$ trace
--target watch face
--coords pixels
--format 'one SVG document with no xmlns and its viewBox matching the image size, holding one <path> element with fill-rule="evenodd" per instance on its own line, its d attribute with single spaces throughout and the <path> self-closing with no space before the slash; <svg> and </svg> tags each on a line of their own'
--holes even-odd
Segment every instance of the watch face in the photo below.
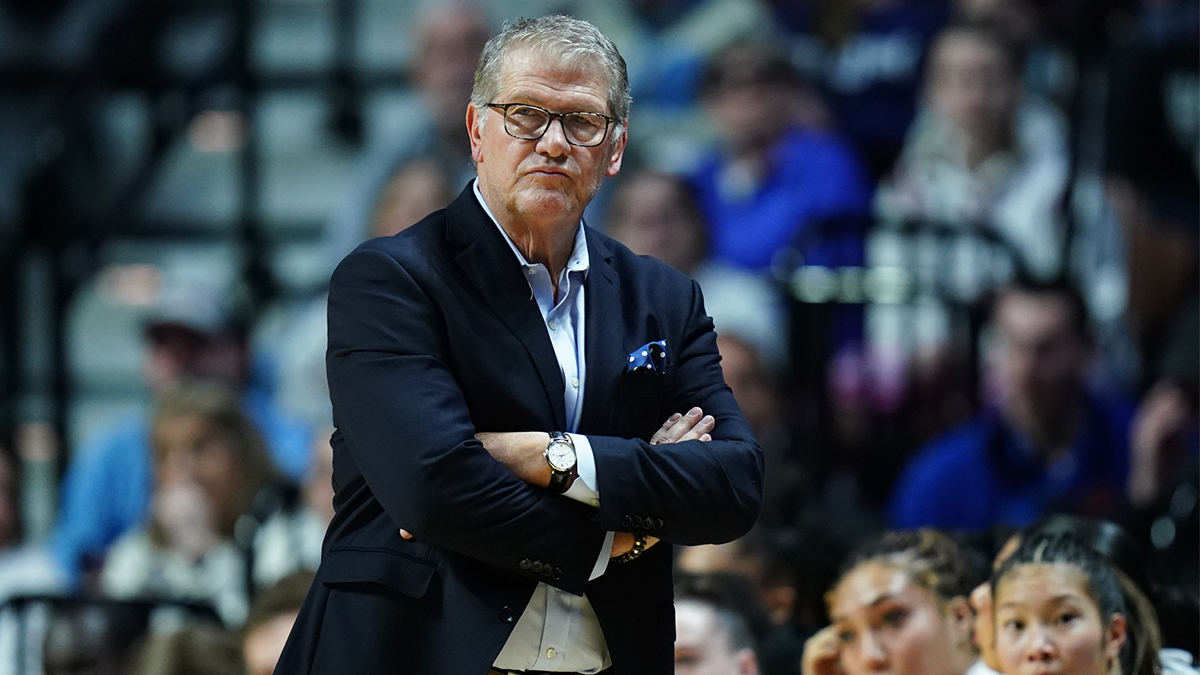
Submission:
<svg viewBox="0 0 1200 675">
<path fill-rule="evenodd" d="M 546 458 L 553 469 L 560 471 L 569 471 L 576 465 L 576 454 L 574 449 L 570 444 L 559 442 L 550 443 L 546 451 Z"/>
</svg>

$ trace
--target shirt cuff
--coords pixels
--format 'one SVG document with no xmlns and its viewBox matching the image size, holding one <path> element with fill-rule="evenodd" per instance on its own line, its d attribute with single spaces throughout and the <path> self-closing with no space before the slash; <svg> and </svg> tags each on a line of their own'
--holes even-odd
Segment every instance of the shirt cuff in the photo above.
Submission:
<svg viewBox="0 0 1200 675">
<path fill-rule="evenodd" d="M 615 535 L 615 532 L 609 531 L 606 535 L 599 557 L 589 577 L 589 581 L 593 580 L 604 574 L 610 559 L 611 550 Z"/>
<path fill-rule="evenodd" d="M 562 496 L 596 507 L 600 506 L 594 454 L 589 441 L 586 436 L 575 434 L 567 434 L 573 444 L 576 454 L 576 463 L 578 474 L 571 486 Z"/>
</svg>

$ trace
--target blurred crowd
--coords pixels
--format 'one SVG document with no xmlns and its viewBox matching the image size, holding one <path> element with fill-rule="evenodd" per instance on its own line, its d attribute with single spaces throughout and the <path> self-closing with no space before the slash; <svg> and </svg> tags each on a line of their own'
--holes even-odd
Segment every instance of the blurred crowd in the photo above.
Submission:
<svg viewBox="0 0 1200 675">
<path fill-rule="evenodd" d="M 614 0 L 553 5 L 592 22 L 613 38 L 628 60 L 634 101 L 625 166 L 588 209 L 587 224 L 696 278 L 715 324 L 725 377 L 766 452 L 766 502 L 756 528 L 741 541 L 678 551 L 676 673 L 850 675 L 891 669 L 899 675 L 1032 674 L 1052 658 L 1072 658 L 1069 673 L 1191 673 L 1199 648 L 1200 530 L 1200 309 L 1197 241 L 1200 230 L 1200 13 L 1188 0 Z M 150 414 L 118 421 L 75 449 L 60 486 L 58 516 L 48 543 L 23 540 L 20 494 L 22 466 L 13 442 L 0 448 L 0 673 L 270 673 L 321 556 L 322 537 L 334 511 L 323 295 L 289 304 L 272 327 L 248 325 L 228 301 L 166 296 L 145 329 L 144 384 L 155 400 Z M 325 231 L 321 264 L 329 269 L 365 238 L 393 235 L 447 204 L 474 176 L 463 117 L 480 48 L 496 27 L 479 5 L 433 3 L 413 26 L 410 80 L 423 107 L 365 146 Z M 264 355 L 279 366 L 275 378 L 262 378 L 255 365 Z"/>
</svg>

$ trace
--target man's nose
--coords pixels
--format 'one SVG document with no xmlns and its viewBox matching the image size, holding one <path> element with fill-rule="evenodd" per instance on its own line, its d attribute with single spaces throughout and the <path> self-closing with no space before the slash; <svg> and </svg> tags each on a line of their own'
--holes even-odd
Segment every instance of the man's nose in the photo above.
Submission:
<svg viewBox="0 0 1200 675">
<path fill-rule="evenodd" d="M 570 145 L 567 141 L 562 118 L 552 118 L 545 132 L 538 141 L 537 150 L 541 154 L 552 157 L 557 157 L 565 155 L 570 152 Z"/>
</svg>

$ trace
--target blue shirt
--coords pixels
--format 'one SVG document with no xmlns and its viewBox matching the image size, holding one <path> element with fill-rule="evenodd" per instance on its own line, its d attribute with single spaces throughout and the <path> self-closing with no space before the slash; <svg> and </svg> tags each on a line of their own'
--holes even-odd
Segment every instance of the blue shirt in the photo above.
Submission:
<svg viewBox="0 0 1200 675">
<path fill-rule="evenodd" d="M 794 130 L 784 136 L 770 151 L 768 174 L 756 184 L 741 184 L 722 155 L 711 157 L 693 177 L 701 208 L 710 227 L 710 249 L 714 258 L 740 268 L 761 271 L 768 267 L 776 253 L 793 242 L 809 236 L 813 243 L 801 247 L 806 263 L 837 266 L 862 264 L 863 250 L 861 231 L 842 236 L 836 230 L 823 237 L 815 231 L 822 220 L 844 218 L 864 218 L 869 213 L 871 192 L 864 168 L 848 144 L 833 135 L 814 131 Z"/>
<path fill-rule="evenodd" d="M 997 524 L 1025 527 L 1048 513 L 1061 511 L 1100 517 L 1112 514 L 1123 502 L 1128 477 L 1132 407 L 1124 403 L 1088 396 L 1074 441 L 1050 465 L 1046 465 L 1026 438 L 1012 430 L 995 411 L 989 411 L 927 444 L 905 467 L 897 483 L 888 510 L 889 527 L 903 529 L 927 526 L 951 529 L 981 530 Z"/>
</svg>

